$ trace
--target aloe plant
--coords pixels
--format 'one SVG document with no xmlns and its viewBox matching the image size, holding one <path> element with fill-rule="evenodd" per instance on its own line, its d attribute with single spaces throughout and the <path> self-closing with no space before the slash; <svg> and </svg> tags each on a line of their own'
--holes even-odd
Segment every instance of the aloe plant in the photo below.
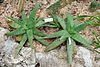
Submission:
<svg viewBox="0 0 100 67">
<path fill-rule="evenodd" d="M 15 36 L 19 35 L 23 36 L 21 41 L 16 51 L 17 51 L 16 53 L 17 55 L 27 40 L 29 41 L 30 47 L 33 47 L 33 39 L 36 39 L 37 40 L 44 45 L 48 45 L 48 43 L 44 40 L 39 38 L 44 36 L 46 35 L 42 33 L 38 28 L 39 27 L 46 22 L 43 22 L 43 20 L 38 18 L 37 19 L 36 12 L 37 11 L 39 7 L 39 3 L 37 4 L 36 4 L 34 8 L 31 12 L 29 17 L 27 19 L 27 15 L 26 17 L 25 12 L 22 12 L 22 20 L 19 20 L 15 18 L 7 17 L 8 18 L 16 23 L 10 23 L 9 25 L 14 28 L 16 29 L 6 34 L 8 36 Z"/>
<path fill-rule="evenodd" d="M 69 64 L 72 64 L 72 57 L 75 44 L 75 41 L 79 42 L 85 46 L 87 46 L 91 44 L 93 42 L 87 38 L 86 38 L 79 34 L 79 32 L 85 28 L 90 24 L 86 23 L 91 21 L 87 21 L 84 23 L 79 22 L 81 23 L 77 22 L 79 21 L 74 20 L 73 16 L 70 15 L 72 14 L 67 14 L 67 19 L 64 19 L 60 17 L 56 17 L 56 15 L 54 19 L 56 23 L 52 23 L 53 25 L 54 26 L 60 28 L 61 28 L 63 29 L 59 31 L 52 34 L 50 34 L 42 38 L 58 38 L 56 40 L 49 45 L 47 46 L 46 51 L 49 51 L 55 48 L 60 45 L 64 42 L 67 42 L 66 45 L 67 45 L 67 49 L 68 61 Z"/>
</svg>

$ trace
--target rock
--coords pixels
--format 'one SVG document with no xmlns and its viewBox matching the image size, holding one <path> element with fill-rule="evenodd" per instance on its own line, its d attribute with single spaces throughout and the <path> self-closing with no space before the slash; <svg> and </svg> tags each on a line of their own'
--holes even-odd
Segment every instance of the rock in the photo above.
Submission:
<svg viewBox="0 0 100 67">
<path fill-rule="evenodd" d="M 34 52 L 36 52 L 30 48 L 26 47 L 23 47 L 22 50 L 21 50 L 19 55 L 15 58 L 14 59 L 13 53 L 9 55 L 9 53 L 7 57 L 7 55 L 4 57 L 5 61 L 4 59 L 5 63 L 5 65 L 6 63 L 8 67 L 12 67 L 10 66 L 14 67 L 12 66 L 16 67 L 20 66 L 18 67 L 25 67 L 30 66 L 28 67 L 33 66 L 37 65 L 36 64 L 36 60 Z"/>
<path fill-rule="evenodd" d="M 38 62 L 40 65 L 40 67 L 69 67 L 69 66 L 67 62 L 67 58 L 65 46 L 63 46 L 60 50 L 56 50 L 56 49 L 51 51 L 47 53 L 41 53 L 37 52 L 36 55 Z"/>
<path fill-rule="evenodd" d="M 5 29 L 0 27 L 0 39 L 1 37 L 0 42 L 0 67 L 5 67 L 3 66 L 12 67 L 28 67 L 33 66 L 34 67 L 36 64 L 35 50 L 27 47 L 23 47 L 21 51 L 20 52 L 20 53 L 16 58 L 14 57 L 16 52 L 16 47 L 18 46 L 18 42 L 17 44 L 14 39 L 12 37 L 8 37 L 8 39 L 5 35 L 6 32 L 7 34 L 8 30 Z"/>
<path fill-rule="evenodd" d="M 3 51 L 7 54 L 11 54 L 12 50 L 16 48 L 18 45 L 19 44 L 15 42 L 12 37 L 8 37 L 6 41 L 4 42 L 4 46 Z M 14 51 L 13 50 L 13 52 L 14 52 Z"/>
<path fill-rule="evenodd" d="M 40 65 L 40 67 L 70 67 L 68 63 L 67 62 L 67 58 L 65 45 L 64 47 L 63 45 L 61 49 L 55 49 L 47 53 L 36 52 L 36 57 L 38 61 L 38 62 Z M 100 62 L 97 62 L 93 59 L 95 58 L 95 54 L 89 50 L 83 47 L 77 46 L 78 47 L 77 50 L 78 48 L 77 54 L 73 56 L 73 62 L 72 67 L 99 67 L 99 64 Z"/>
<path fill-rule="evenodd" d="M 92 61 L 91 54 L 89 50 L 83 47 L 79 47 L 80 52 L 82 52 L 82 57 L 84 61 L 85 64 L 83 65 L 86 67 L 93 67 Z"/>
<path fill-rule="evenodd" d="M 1 53 L 1 49 L 4 47 L 4 43 L 7 38 L 5 35 L 6 32 L 7 34 L 8 30 L 5 29 L 0 27 L 0 39 L 1 37 L 0 42 L 0 51 Z"/>
</svg>

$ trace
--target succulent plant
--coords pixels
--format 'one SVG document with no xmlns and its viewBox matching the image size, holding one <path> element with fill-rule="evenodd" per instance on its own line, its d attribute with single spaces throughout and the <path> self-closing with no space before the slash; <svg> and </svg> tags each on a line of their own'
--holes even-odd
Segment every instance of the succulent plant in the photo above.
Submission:
<svg viewBox="0 0 100 67">
<path fill-rule="evenodd" d="M 14 36 L 21 35 L 22 37 L 22 39 L 16 51 L 17 51 L 16 54 L 18 54 L 21 49 L 27 40 L 28 40 L 31 47 L 32 49 L 33 47 L 33 39 L 35 39 L 39 41 L 41 43 L 45 45 L 49 45 L 48 44 L 45 40 L 38 38 L 41 37 L 45 36 L 46 35 L 42 33 L 38 28 L 39 27 L 43 24 L 46 23 L 41 19 L 39 19 L 36 15 L 36 11 L 37 11 L 39 7 L 39 3 L 37 4 L 36 4 L 34 8 L 31 12 L 29 18 L 26 17 L 25 12 L 22 12 L 22 20 L 19 20 L 15 18 L 7 17 L 8 18 L 15 22 L 16 23 L 10 23 L 9 25 L 14 28 L 16 29 L 6 34 L 8 36 Z"/>
<path fill-rule="evenodd" d="M 64 19 L 60 17 L 56 17 L 55 15 L 54 21 L 55 19 L 55 23 L 52 23 L 52 25 L 61 29 L 61 28 L 63 29 L 59 31 L 52 34 L 50 34 L 42 38 L 58 38 L 56 40 L 49 45 L 47 46 L 46 51 L 49 51 L 57 47 L 63 43 L 64 42 L 66 42 L 67 49 L 68 61 L 69 64 L 72 64 L 72 58 L 74 47 L 76 43 L 76 41 L 84 45 L 84 46 L 88 46 L 88 45 L 92 44 L 92 41 L 87 38 L 84 37 L 80 34 L 79 33 L 80 31 L 86 28 L 89 24 L 87 24 L 91 21 L 89 21 L 82 23 L 75 20 L 74 19 L 72 15 L 71 14 L 67 14 L 67 18 L 65 19 Z"/>
</svg>

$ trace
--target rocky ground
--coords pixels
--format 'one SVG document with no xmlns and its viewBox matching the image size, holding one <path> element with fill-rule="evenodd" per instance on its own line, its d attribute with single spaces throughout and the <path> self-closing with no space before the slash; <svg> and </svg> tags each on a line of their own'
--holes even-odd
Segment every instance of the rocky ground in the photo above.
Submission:
<svg viewBox="0 0 100 67">
<path fill-rule="evenodd" d="M 18 12 L 17 11 L 18 1 L 16 0 L 5 0 L 5 2 L 1 4 L 0 5 L 0 37 L 0 67 L 70 67 L 67 62 L 67 58 L 65 45 L 59 48 L 53 50 L 47 53 L 44 52 L 44 48 L 46 48 L 39 43 L 35 41 L 34 42 L 36 45 L 36 52 L 35 50 L 28 47 L 23 47 L 18 57 L 14 58 L 13 56 L 15 53 L 15 48 L 17 47 L 18 43 L 11 37 L 9 37 L 5 36 L 5 33 L 9 32 L 9 27 L 6 22 L 9 20 L 4 16 L 8 16 L 18 18 L 20 17 L 20 13 Z M 90 50 L 85 48 L 81 46 L 77 46 L 77 52 L 73 57 L 73 62 L 72 67 L 100 67 L 100 54 L 95 53 L 97 52 L 90 51 Z M 84 1 L 80 1 L 78 2 L 76 1 L 72 3 L 59 10 L 59 11 L 65 18 L 65 13 L 68 13 L 66 12 L 73 14 L 74 16 L 81 15 L 97 15 L 95 14 L 100 12 L 99 8 L 96 12 L 90 12 L 89 13 L 88 8 L 90 4 L 90 0 L 88 3 L 88 1 L 82 2 Z M 57 0 L 49 0 L 49 2 L 46 1 L 48 0 L 34 0 L 34 2 L 29 1 L 31 0 L 26 0 L 24 10 L 25 10 L 27 15 L 29 15 L 29 13 L 33 8 L 33 7 L 37 1 L 41 1 L 42 3 L 41 9 L 39 11 L 38 9 L 37 15 L 38 15 L 45 18 L 49 17 L 48 13 L 46 12 L 46 8 L 47 8 Z M 88 30 L 85 30 L 81 33 L 85 33 L 84 36 L 91 38 L 93 38 L 92 33 L 93 32 L 97 32 L 95 33 L 100 34 L 100 27 L 91 27 L 91 26 L 86 29 Z M 46 33 L 50 33 L 55 31 L 55 29 L 51 29 L 48 31 L 47 29 Z"/>
</svg>

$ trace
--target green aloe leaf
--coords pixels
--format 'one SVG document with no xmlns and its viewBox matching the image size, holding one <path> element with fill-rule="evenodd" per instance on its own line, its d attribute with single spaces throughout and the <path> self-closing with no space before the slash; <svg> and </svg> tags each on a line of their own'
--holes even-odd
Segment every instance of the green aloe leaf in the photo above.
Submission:
<svg viewBox="0 0 100 67">
<path fill-rule="evenodd" d="M 69 37 L 67 43 L 67 49 L 68 61 L 69 64 L 72 64 L 72 59 L 74 51 L 74 47 L 75 43 L 74 40 Z"/>
<path fill-rule="evenodd" d="M 22 18 L 23 20 L 27 19 L 27 17 L 24 11 L 22 13 Z"/>
<path fill-rule="evenodd" d="M 20 51 L 27 40 L 27 35 L 25 33 L 22 38 L 22 40 L 16 49 L 16 51 L 15 58 L 17 56 Z"/>
<path fill-rule="evenodd" d="M 55 23 L 53 22 L 55 26 L 58 26 L 56 27 L 61 28 L 60 24 L 57 17 L 53 15 L 52 14 L 53 20 L 54 18 Z"/>
<path fill-rule="evenodd" d="M 38 10 L 39 6 L 40 3 L 37 3 L 34 7 L 34 8 L 31 12 L 29 18 L 31 19 L 35 19 L 36 15 L 36 11 Z"/>
<path fill-rule="evenodd" d="M 15 18 L 13 18 L 6 16 L 7 18 L 11 20 L 20 25 L 22 25 L 21 21 Z"/>
<path fill-rule="evenodd" d="M 34 33 L 35 35 L 43 37 L 44 36 L 46 36 L 46 34 L 43 34 L 40 30 L 36 29 L 35 28 Z"/>
<path fill-rule="evenodd" d="M 20 35 L 25 33 L 25 30 L 20 28 L 17 29 L 6 34 L 7 36 L 11 36 Z"/>
<path fill-rule="evenodd" d="M 76 27 L 75 28 L 76 31 L 79 32 L 84 29 L 89 25 L 96 24 L 92 22 L 95 20 L 89 20 L 85 21 L 84 23 L 82 23 Z"/>
<path fill-rule="evenodd" d="M 50 34 L 44 37 L 45 38 L 52 38 L 61 37 L 64 33 L 66 31 L 63 30 L 61 31 L 59 31 L 52 34 Z"/>
<path fill-rule="evenodd" d="M 77 33 L 75 34 L 74 35 L 73 33 L 72 38 L 78 42 L 79 42 L 85 46 L 87 46 L 91 44 L 92 44 L 91 40 L 89 40 L 89 39 L 84 37 Z"/>
<path fill-rule="evenodd" d="M 87 23 L 83 23 L 81 24 L 76 27 L 75 26 L 75 31 L 79 32 L 85 29 L 88 25 Z"/>
<path fill-rule="evenodd" d="M 54 38 L 63 36 L 65 33 L 65 37 L 71 36 L 70 35 L 67 31 L 63 30 L 56 32 L 52 34 L 48 35 L 42 38 Z"/>
<path fill-rule="evenodd" d="M 60 17 L 57 17 L 58 21 L 63 29 L 65 30 L 66 29 L 66 25 L 64 19 Z"/>
<path fill-rule="evenodd" d="M 8 22 L 8 25 L 13 28 L 20 28 L 20 25 L 16 23 L 12 22 Z"/>
<path fill-rule="evenodd" d="M 74 27 L 76 27 L 83 23 L 84 22 L 80 22 L 76 20 L 74 20 Z"/>
<path fill-rule="evenodd" d="M 61 44 L 65 41 L 67 37 L 63 36 L 62 37 L 56 40 L 49 45 L 47 46 L 46 51 L 49 51 L 55 48 Z"/>
<path fill-rule="evenodd" d="M 27 30 L 27 35 L 30 46 L 32 49 L 33 43 L 33 31 L 34 30 L 31 29 Z"/>
<path fill-rule="evenodd" d="M 34 26 L 38 27 L 42 27 L 40 26 L 46 23 L 47 22 L 45 22 L 41 20 L 42 21 L 40 21 Z"/>
<path fill-rule="evenodd" d="M 45 24 L 40 26 L 43 27 L 50 27 L 54 28 L 58 26 L 54 25 L 51 25 Z"/>
<path fill-rule="evenodd" d="M 42 38 L 37 36 L 34 36 L 37 41 L 38 41 L 45 46 L 49 45 L 49 43 Z"/>
<path fill-rule="evenodd" d="M 67 14 L 67 24 L 66 22 L 67 26 L 66 26 L 69 30 L 69 28 L 73 28 L 74 24 L 74 20 L 72 15 L 71 17 L 71 14 Z"/>
<path fill-rule="evenodd" d="M 35 25 L 33 21 L 28 18 L 29 19 L 27 19 L 23 22 L 26 22 L 26 25 L 28 29 L 36 28 L 35 27 Z"/>
</svg>

